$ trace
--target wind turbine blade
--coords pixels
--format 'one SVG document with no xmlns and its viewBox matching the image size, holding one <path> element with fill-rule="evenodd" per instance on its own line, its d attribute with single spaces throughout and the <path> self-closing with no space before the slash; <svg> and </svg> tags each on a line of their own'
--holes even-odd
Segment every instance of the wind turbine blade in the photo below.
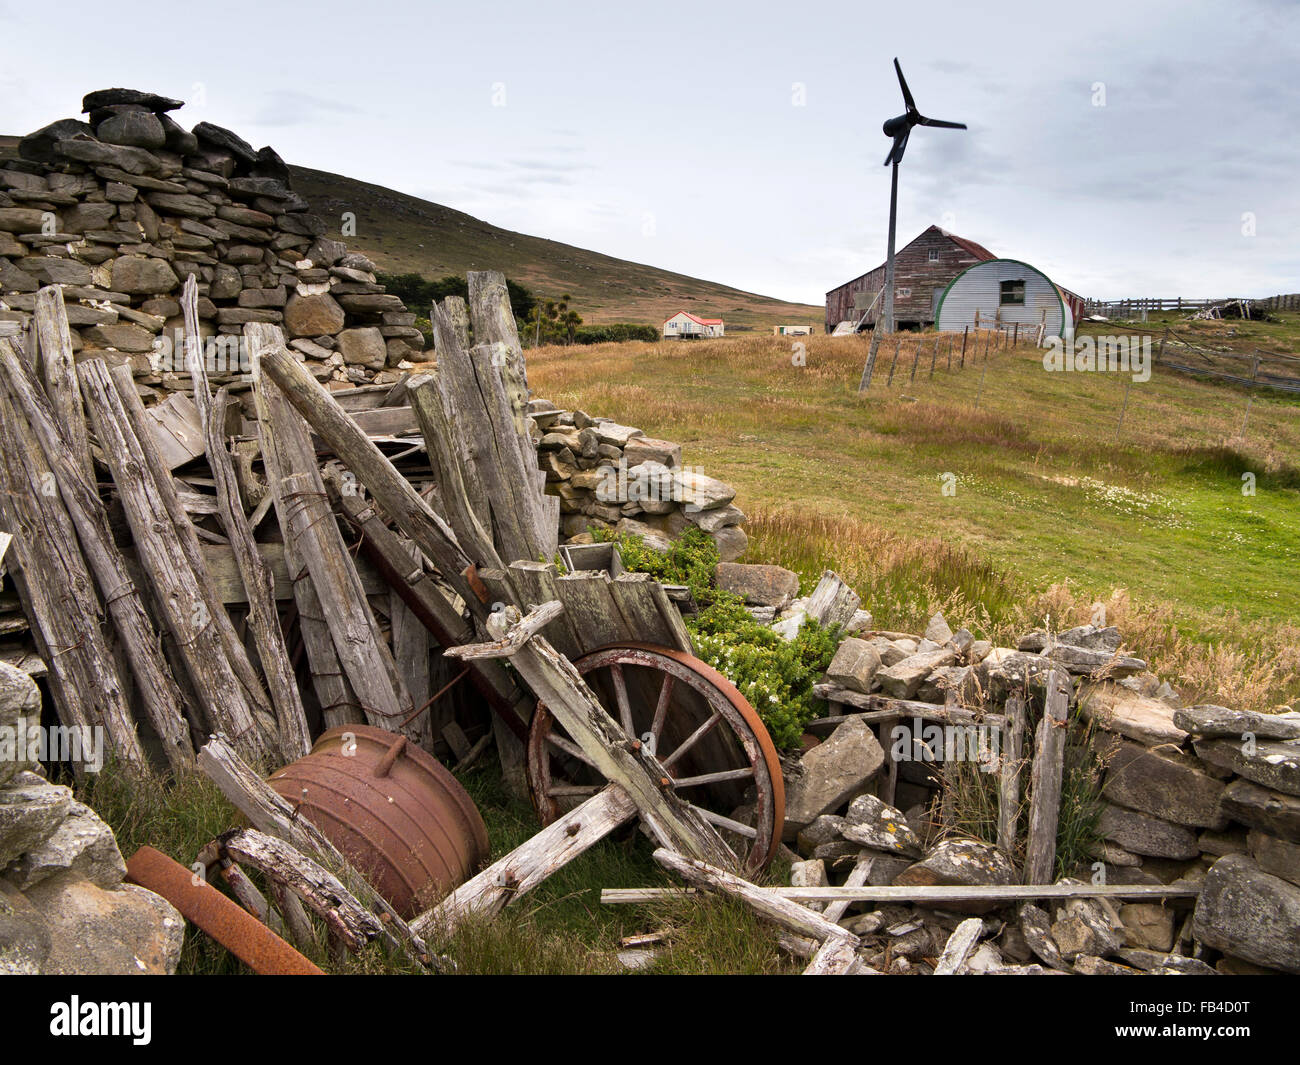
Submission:
<svg viewBox="0 0 1300 1065">
<path fill-rule="evenodd" d="M 961 123 L 938 120 L 922 117 L 918 119 L 918 124 L 933 127 L 964 129 L 968 128 L 965 123 Z"/>
<path fill-rule="evenodd" d="M 886 158 L 885 165 L 895 162 L 901 162 L 910 134 L 910 129 L 894 139 L 894 144 Z"/>
<path fill-rule="evenodd" d="M 902 72 L 897 58 L 894 58 L 894 64 L 904 100 L 906 105 L 909 110 L 915 110 L 916 106 L 913 98 Z"/>
</svg>

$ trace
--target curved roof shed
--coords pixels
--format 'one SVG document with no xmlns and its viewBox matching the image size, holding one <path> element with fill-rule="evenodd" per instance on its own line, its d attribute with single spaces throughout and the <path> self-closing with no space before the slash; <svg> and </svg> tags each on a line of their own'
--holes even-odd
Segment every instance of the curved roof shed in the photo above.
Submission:
<svg viewBox="0 0 1300 1065">
<path fill-rule="evenodd" d="M 967 327 L 993 328 L 995 322 L 1000 325 L 1020 324 L 1022 328 L 1044 326 L 1044 338 L 1062 336 L 1073 331 L 1074 319 L 1069 302 L 1058 287 L 1040 270 L 1024 262 L 1008 259 L 994 259 L 970 266 L 951 281 L 942 295 L 936 313 L 936 328 L 941 331 L 960 331 Z"/>
</svg>

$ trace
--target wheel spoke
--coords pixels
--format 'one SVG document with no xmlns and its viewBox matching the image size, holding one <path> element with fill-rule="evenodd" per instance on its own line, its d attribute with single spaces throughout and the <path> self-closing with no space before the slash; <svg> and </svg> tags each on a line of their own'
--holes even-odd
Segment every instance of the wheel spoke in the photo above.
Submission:
<svg viewBox="0 0 1300 1065">
<path fill-rule="evenodd" d="M 610 671 L 621 722 L 625 733 L 631 738 L 636 738 L 635 734 L 631 707 L 626 686 L 626 682 L 621 664 L 615 663 L 610 666 Z"/>
<path fill-rule="evenodd" d="M 750 839 L 757 839 L 757 832 L 755 828 L 743 824 L 725 816 L 696 805 L 690 804 L 692 809 L 696 810 L 703 818 L 715 826 L 724 828 Z"/>
<path fill-rule="evenodd" d="M 754 778 L 755 770 L 753 766 L 748 766 L 743 768 L 702 774 L 696 776 L 673 779 L 672 784 L 674 788 L 681 788 L 721 782 Z"/>
<path fill-rule="evenodd" d="M 552 731 L 547 737 L 547 742 L 593 769 L 597 768 L 591 760 L 577 745 L 566 739 L 557 735 Z"/>
<path fill-rule="evenodd" d="M 675 679 L 671 673 L 665 673 L 654 715 L 650 731 L 656 751 L 666 717 L 674 687 Z"/>
<path fill-rule="evenodd" d="M 700 726 L 670 755 L 662 763 L 666 770 L 674 764 L 716 726 L 721 720 L 721 713 L 715 709 L 713 714 L 705 723 Z"/>
</svg>

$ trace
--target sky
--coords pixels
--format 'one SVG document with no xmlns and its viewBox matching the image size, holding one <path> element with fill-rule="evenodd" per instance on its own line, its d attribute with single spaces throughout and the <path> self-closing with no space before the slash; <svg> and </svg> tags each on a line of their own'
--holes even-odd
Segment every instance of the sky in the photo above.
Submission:
<svg viewBox="0 0 1300 1065">
<path fill-rule="evenodd" d="M 122 85 L 185 99 L 181 123 L 216 122 L 300 165 L 346 174 L 463 210 L 496 225 L 789 300 L 822 304 L 825 292 L 883 262 L 890 190 L 882 121 L 903 111 L 891 58 L 898 56 L 922 114 L 969 124 L 969 131 L 918 128 L 900 169 L 899 245 L 933 223 L 1044 270 L 1060 285 L 1094 298 L 1264 296 L 1300 288 L 1300 3 L 1284 0 L 1144 2 L 884 4 L 750 0 L 744 3 L 437 3 L 317 0 L 310 6 L 236 1 L 198 6 L 63 1 L 55 24 L 40 5 L 0 0 L 0 23 L 9 41 L 0 73 L 0 133 L 23 134 L 78 111 L 84 93 Z"/>
</svg>

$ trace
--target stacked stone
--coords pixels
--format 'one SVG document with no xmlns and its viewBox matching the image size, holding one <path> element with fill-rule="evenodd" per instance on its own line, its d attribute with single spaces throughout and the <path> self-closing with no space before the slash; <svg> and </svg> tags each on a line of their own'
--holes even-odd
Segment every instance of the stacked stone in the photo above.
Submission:
<svg viewBox="0 0 1300 1065">
<path fill-rule="evenodd" d="M 191 388 L 177 341 L 182 324 L 177 296 L 186 275 L 197 276 L 201 334 L 238 337 L 247 321 L 282 325 L 293 349 L 319 379 L 340 386 L 391 381 L 423 354 L 424 340 L 411 313 L 376 282 L 373 262 L 325 236 L 327 227 L 290 187 L 288 166 L 270 146 L 257 150 L 231 131 L 203 121 L 188 132 L 170 116 L 183 102 L 126 88 L 91 92 L 82 102 L 89 121 L 59 120 L 18 142 L 19 159 L 0 168 L 0 320 L 25 321 L 41 285 L 62 285 L 76 351 L 131 363 L 145 399 Z M 248 368 L 231 360 L 213 380 L 231 384 Z"/>
<path fill-rule="evenodd" d="M 170 903 L 148 890 L 124 883 L 126 868 L 111 829 L 66 786 L 53 784 L 38 774 L 35 753 L 40 720 L 40 694 L 33 681 L 21 671 L 0 661 L 0 974 L 79 974 L 124 975 L 173 973 L 180 958 L 185 921 Z"/>
<path fill-rule="evenodd" d="M 549 401 L 533 400 L 529 411 L 542 433 L 538 446 L 540 466 L 547 476 L 548 491 L 561 497 L 561 538 L 567 543 L 589 543 L 596 529 L 641 536 L 647 545 L 662 551 L 687 528 L 696 527 L 712 536 L 725 563 L 742 555 L 749 540 L 740 525 L 745 514 L 733 504 L 735 488 L 683 465 L 681 445 L 648 437 L 642 430 L 592 416 L 580 410 L 560 411 Z"/>
<path fill-rule="evenodd" d="M 1078 972 L 1211 971 L 1225 973 L 1300 972 L 1300 714 L 1285 706 L 1267 714 L 1207 705 L 1184 707 L 1174 689 L 1149 671 L 1144 661 L 1121 654 L 1121 635 L 1115 627 L 1082 626 L 1062 633 L 1029 632 L 1012 649 L 980 641 L 935 614 L 922 635 L 872 630 L 869 616 L 847 601 L 838 620 L 855 633 L 841 642 L 820 691 L 849 715 L 859 694 L 1001 712 L 1010 692 L 1042 693 L 1053 669 L 1070 675 L 1073 758 L 1088 743 L 1102 768 L 1096 863 L 1075 873 L 1080 880 L 1118 884 L 1197 886 L 1198 899 L 1119 903 L 1097 900 L 1019 907 L 1019 922 L 993 948 L 1005 962 L 1042 964 Z M 852 716 L 786 767 L 786 835 L 810 866 L 798 871 L 802 882 L 828 875 L 841 881 L 863 855 L 873 858 L 867 884 L 1015 883 L 1015 872 L 989 843 L 962 841 L 969 853 L 956 862 L 942 825 L 945 749 L 911 733 L 911 753 L 899 759 L 893 806 L 875 797 L 892 740 Z M 812 598 L 790 601 L 789 582 L 775 581 L 764 566 L 719 566 L 718 584 L 743 596 L 756 616 L 774 618 L 775 629 L 789 639 Z M 874 922 L 903 921 L 907 912 L 890 910 L 880 921 L 847 917 L 846 926 L 863 933 Z M 1025 758 L 1032 758 L 1033 733 L 1027 734 Z"/>
</svg>

